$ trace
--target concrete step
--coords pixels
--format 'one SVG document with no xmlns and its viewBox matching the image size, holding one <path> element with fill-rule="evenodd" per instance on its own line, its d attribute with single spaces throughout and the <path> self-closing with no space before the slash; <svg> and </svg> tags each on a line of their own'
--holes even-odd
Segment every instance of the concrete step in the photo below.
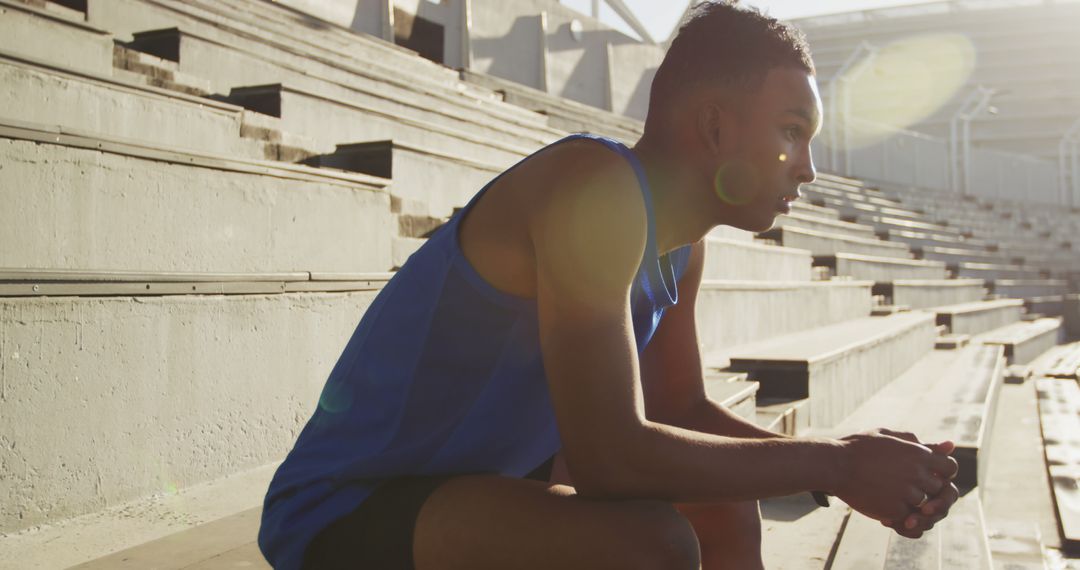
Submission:
<svg viewBox="0 0 1080 570">
<path fill-rule="evenodd" d="M 871 240 L 877 239 L 871 227 L 803 213 L 794 210 L 790 213 L 776 218 L 774 228 L 781 227 L 801 228 Z"/>
<path fill-rule="evenodd" d="M 223 158 L 135 144 L 101 136 L 68 135 L 36 125 L 11 126 L 0 126 L 0 193 L 10 208 L 0 209 L 0 242 L 22 244 L 17 248 L 0 248 L 0 267 L 166 271 L 243 272 L 330 271 L 345 272 L 388 271 L 393 220 L 385 180 L 363 175 L 337 173 L 301 166 Z M 364 246 L 344 249 L 325 245 L 345 242 Z"/>
<path fill-rule="evenodd" d="M 288 80 L 280 74 L 287 71 L 292 78 L 329 79 L 358 87 L 378 85 L 380 90 L 402 101 L 428 100 L 427 108 L 437 111 L 456 108 L 445 116 L 471 116 L 479 111 L 487 115 L 489 123 L 505 123 L 535 130 L 547 129 L 543 117 L 503 102 L 488 92 L 482 93 L 459 80 L 456 72 L 420 57 L 416 53 L 380 39 L 350 31 L 279 5 L 246 2 L 232 3 L 225 0 L 210 2 L 168 0 L 151 3 L 134 0 L 116 0 L 93 10 L 90 16 L 95 23 L 121 37 L 160 28 L 182 27 L 221 46 L 234 49 L 228 56 L 248 55 L 251 69 L 232 68 L 238 74 L 230 79 L 223 66 L 232 66 L 230 62 L 208 60 L 209 65 L 200 72 L 198 66 L 187 70 L 182 60 L 181 69 L 212 80 L 218 93 L 238 84 L 259 84 Z M 258 67 L 269 65 L 280 66 L 276 76 L 253 79 L 243 79 L 259 73 Z"/>
<path fill-rule="evenodd" d="M 1020 265 L 1024 263 L 1023 258 L 1001 251 L 992 252 L 952 247 L 936 247 L 925 246 L 921 247 L 912 247 L 912 251 L 916 258 L 921 259 L 943 261 L 953 267 L 962 262 L 969 262 L 995 264 L 1013 264 Z"/>
<path fill-rule="evenodd" d="M 1062 320 L 1058 318 L 1044 318 L 1033 321 L 1014 323 L 979 335 L 972 340 L 976 342 L 1003 346 L 1009 364 L 1027 364 L 1057 344 L 1061 330 Z"/>
<path fill-rule="evenodd" d="M 286 38 L 299 49 L 364 66 L 404 82 L 428 82 L 442 89 L 449 89 L 468 100 L 492 106 L 498 115 L 505 115 L 542 129 L 547 123 L 541 115 L 502 102 L 502 97 L 495 91 L 461 81 L 457 69 L 460 63 L 446 64 L 432 61 L 413 50 L 382 38 L 365 19 L 373 17 L 370 6 L 344 10 L 293 2 L 278 2 L 268 10 L 260 0 L 194 0 L 184 3 L 196 7 L 200 16 L 232 25 L 243 25 L 245 30 L 262 30 L 265 34 Z M 367 25 L 367 32 L 358 29 Z"/>
<path fill-rule="evenodd" d="M 879 240 L 875 237 L 862 238 L 803 228 L 780 226 L 759 234 L 761 238 L 773 240 L 784 246 L 809 250 L 816 256 L 824 256 L 844 253 L 903 259 L 910 259 L 912 255 L 906 244 L 898 244 Z"/>
<path fill-rule="evenodd" d="M 1020 321 L 1024 307 L 1023 301 L 1018 299 L 1003 299 L 990 301 L 977 301 L 936 307 L 930 310 L 937 315 L 937 324 L 946 326 L 951 334 L 966 334 L 973 335 L 990 331 Z"/>
<path fill-rule="evenodd" d="M 1062 548 L 1067 553 L 1074 555 L 1080 554 L 1080 492 L 1076 483 L 1080 477 L 1080 387 L 1075 380 L 1049 379 L 1039 379 L 1037 383 L 1039 410 L 1047 466 L 1058 522 Z"/>
<path fill-rule="evenodd" d="M 632 142 L 641 137 L 644 125 L 639 121 L 588 105 L 546 93 L 537 89 L 491 75 L 462 69 L 461 76 L 464 81 L 502 93 L 506 102 L 535 111 L 547 117 L 550 127 L 571 132 L 593 132 L 610 136 L 625 142 Z"/>
<path fill-rule="evenodd" d="M 944 234 L 920 231 L 889 229 L 880 232 L 876 235 L 882 239 L 908 244 L 914 250 L 925 247 L 938 247 L 953 248 L 983 252 L 997 250 L 998 244 L 977 238 L 963 238 L 958 240 L 956 234 Z"/>
<path fill-rule="evenodd" d="M 125 83 L 107 76 L 98 76 L 80 72 L 68 72 L 40 62 L 0 53 L 0 81 L 5 85 L 6 103 L 0 110 L 0 118 L 60 126 L 68 130 L 95 132 L 104 135 L 140 141 L 148 144 L 174 147 L 237 158 L 256 158 L 256 153 L 240 138 L 242 109 L 236 106 L 131 83 Z"/>
<path fill-rule="evenodd" d="M 699 342 L 705 355 L 723 351 L 733 346 L 868 316 L 872 305 L 869 282 L 845 281 L 815 282 L 772 282 L 704 280 L 699 290 L 696 307 Z"/>
<path fill-rule="evenodd" d="M 817 196 L 811 198 L 812 202 L 818 205 L 834 209 L 840 213 L 841 219 L 863 224 L 867 224 L 870 219 L 881 216 L 887 216 L 893 223 L 909 229 L 919 228 L 926 229 L 922 224 L 931 223 L 936 224 L 936 220 L 925 214 L 893 206 L 856 200 L 847 197 L 841 198 L 830 196 Z M 881 229 L 875 227 L 876 232 L 888 228 L 890 224 L 883 224 Z M 907 226 L 908 222 L 917 226 Z"/>
<path fill-rule="evenodd" d="M 755 422 L 760 426 L 771 431 L 794 437 L 806 436 L 810 431 L 809 399 L 800 399 L 794 400 L 779 398 L 771 399 L 758 399 L 755 417 Z"/>
<path fill-rule="evenodd" d="M 502 115 L 494 102 L 480 102 L 453 91 L 423 88 L 424 82 L 420 76 L 408 82 L 396 81 L 389 75 L 362 70 L 341 58 L 330 60 L 303 55 L 276 43 L 279 37 L 252 37 L 231 33 L 226 29 L 193 23 L 191 28 L 167 28 L 148 31 L 138 30 L 129 46 L 167 59 L 175 55 L 180 71 L 210 80 L 214 93 L 226 94 L 236 87 L 283 83 L 332 103 L 369 110 L 374 115 L 385 119 L 400 118 L 403 122 L 459 131 L 479 132 L 488 138 L 528 146 L 536 146 L 559 137 L 563 133 Z M 175 13 L 154 18 L 172 22 L 187 21 Z M 362 138 L 391 138 L 391 135 L 379 135 Z M 116 5 L 126 4 L 135 0 L 117 0 Z M 144 4 L 137 9 L 153 9 Z M 136 10 L 135 6 L 128 6 L 129 13 Z M 356 136 L 342 140 L 357 140 Z"/>
<path fill-rule="evenodd" d="M 199 568 L 203 570 L 223 570 L 227 568 L 270 568 L 259 552 L 255 541 L 265 491 L 278 464 L 277 462 L 208 482 L 176 489 L 169 482 L 153 496 L 105 508 L 96 512 L 0 537 L 0 549 L 5 553 L 0 568 L 15 570 L 31 568 L 117 568 L 173 570 L 184 568 Z M 157 475 L 164 478 L 170 474 L 163 469 Z"/>
<path fill-rule="evenodd" d="M 888 304 L 905 306 L 915 309 L 927 308 L 982 300 L 987 295 L 983 281 L 972 279 L 955 279 L 919 280 L 903 279 L 875 283 L 872 294 L 884 296 Z"/>
<path fill-rule="evenodd" d="M 1047 295 L 1024 299 L 1024 303 L 1025 311 L 1029 314 L 1040 314 L 1046 316 L 1051 316 L 1056 317 L 1065 315 L 1065 295 Z"/>
<path fill-rule="evenodd" d="M 1031 363 L 1032 374 L 1037 377 L 1047 377 L 1067 379 L 1080 379 L 1080 343 L 1073 343 L 1053 347 Z"/>
<path fill-rule="evenodd" d="M 834 276 L 842 276 L 879 282 L 899 280 L 942 280 L 946 278 L 947 272 L 945 264 L 941 262 L 921 260 L 882 257 L 844 253 L 814 257 L 814 265 L 828 267 Z"/>
<path fill-rule="evenodd" d="M 477 163 L 494 165 L 500 169 L 508 167 L 552 140 L 534 140 L 527 146 L 493 139 L 483 134 L 480 126 L 446 127 L 366 106 L 362 103 L 331 99 L 319 94 L 280 84 L 233 88 L 225 99 L 229 102 L 263 114 L 279 117 L 285 130 L 311 138 L 320 146 L 325 146 L 358 141 L 392 140 L 446 154 L 453 154 Z"/>
<path fill-rule="evenodd" d="M 798 200 L 791 203 L 792 211 L 814 216 L 818 218 L 822 218 L 834 220 L 840 220 L 840 215 L 838 211 L 831 208 L 815 205 L 808 201 L 804 200 Z"/>
<path fill-rule="evenodd" d="M 5 400 L 0 401 L 0 429 L 5 435 L 9 464 L 21 466 L 3 480 L 7 515 L 0 517 L 0 532 L 7 533 L 151 496 L 167 488 L 182 489 L 279 460 L 287 452 L 312 409 L 342 346 L 385 282 L 369 279 L 364 289 L 321 293 L 280 291 L 274 294 L 121 295 L 0 298 L 0 334 L 5 340 L 5 355 L 16 355 L 21 366 L 8 368 Z M 41 424 L 40 417 L 65 418 L 61 423 Z"/>
<path fill-rule="evenodd" d="M 1045 272 L 1035 268 L 1013 264 L 991 263 L 961 262 L 956 264 L 954 270 L 957 277 L 981 279 L 989 281 L 1002 279 L 1011 280 L 1037 280 L 1046 278 Z"/>
<path fill-rule="evenodd" d="M 953 237 L 957 242 L 964 238 L 964 232 L 960 229 L 925 220 L 925 217 L 921 219 L 910 219 L 878 214 L 860 214 L 855 219 L 860 223 L 873 226 L 878 234 L 884 233 L 895 230 L 921 232 Z"/>
<path fill-rule="evenodd" d="M 873 520 L 853 512 L 847 520 L 830 570 L 865 570 L 872 569 L 895 570 L 947 568 L 978 570 L 993 570 L 994 566 L 988 542 L 981 501 L 977 493 L 969 493 L 956 502 L 946 518 L 917 540 L 904 538 Z"/>
<path fill-rule="evenodd" d="M 820 570 L 827 567 L 834 546 L 851 509 L 841 501 L 833 501 L 829 508 L 819 507 L 807 492 L 792 496 L 766 499 L 760 502 L 762 517 L 762 546 L 763 564 L 765 568 L 788 570 Z"/>
<path fill-rule="evenodd" d="M 703 278 L 713 280 L 763 281 L 810 281 L 812 258 L 810 252 L 805 250 L 723 238 L 710 237 L 706 241 L 706 251 Z"/>
<path fill-rule="evenodd" d="M 6 53 L 30 58 L 67 69 L 104 76 L 110 75 L 112 68 L 113 39 L 108 32 L 93 26 L 58 15 L 45 7 L 36 7 L 23 3 L 10 0 L 0 0 L 0 51 Z"/>
<path fill-rule="evenodd" d="M 729 370 L 749 373 L 749 380 L 760 382 L 759 398 L 810 399 L 811 426 L 816 429 L 835 425 L 932 349 L 936 332 L 932 315 L 913 312 L 883 317 L 868 317 L 817 328 L 728 349 L 712 356 L 715 363 L 721 354 L 730 360 Z"/>
<path fill-rule="evenodd" d="M 270 565 L 266 562 L 253 538 L 257 535 L 262 512 L 262 508 L 253 508 L 241 513 L 179 532 L 72 567 L 70 570 L 138 570 L 152 568 L 162 570 L 182 569 L 195 570 L 223 570 L 227 568 L 246 568 L 270 570 Z"/>
<path fill-rule="evenodd" d="M 1040 296 L 1066 294 L 1068 290 L 1068 282 L 1061 279 L 1047 279 L 1025 280 L 997 279 L 986 282 L 990 293 L 1015 298 L 1039 297 Z"/>
<path fill-rule="evenodd" d="M 402 199 L 425 204 L 427 216 L 448 218 L 457 208 L 461 208 L 491 180 L 503 172 L 500 167 L 474 161 L 455 154 L 450 154 L 392 140 L 338 145 L 335 153 L 313 157 L 304 161 L 308 165 L 363 173 L 393 180 L 392 195 Z"/>
<path fill-rule="evenodd" d="M 968 488 L 979 486 L 986 481 L 988 456 L 986 449 L 993 430 L 997 396 L 1004 378 L 1005 360 L 1002 347 L 991 345 L 970 345 L 956 350 L 936 350 L 918 362 L 892 383 L 874 396 L 829 433 L 838 435 L 884 426 L 914 433 L 923 441 L 934 442 L 949 440 L 957 444 L 957 449 L 953 455 L 961 466 L 956 481 L 957 486 Z"/>
<path fill-rule="evenodd" d="M 114 46 L 113 69 L 114 77 L 122 73 L 130 77 L 135 77 L 145 84 L 196 96 L 206 96 L 211 94 L 212 88 L 209 81 L 182 73 L 176 70 L 177 63 L 148 54 L 127 48 L 121 45 Z"/>
<path fill-rule="evenodd" d="M 757 383 L 745 380 L 745 375 L 737 374 L 712 373 L 705 377 L 705 389 L 707 397 L 748 421 L 754 421 L 756 410 L 756 393 L 758 389 Z"/>
</svg>

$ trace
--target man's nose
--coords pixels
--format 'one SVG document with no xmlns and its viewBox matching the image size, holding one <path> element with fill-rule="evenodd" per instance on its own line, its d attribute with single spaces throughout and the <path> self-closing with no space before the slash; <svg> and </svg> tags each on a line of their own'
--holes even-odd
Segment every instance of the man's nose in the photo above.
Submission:
<svg viewBox="0 0 1080 570">
<path fill-rule="evenodd" d="M 801 161 L 797 166 L 796 177 L 797 181 L 801 184 L 808 184 L 814 182 L 816 179 L 816 171 L 811 153 L 808 148 L 805 161 Z"/>
</svg>

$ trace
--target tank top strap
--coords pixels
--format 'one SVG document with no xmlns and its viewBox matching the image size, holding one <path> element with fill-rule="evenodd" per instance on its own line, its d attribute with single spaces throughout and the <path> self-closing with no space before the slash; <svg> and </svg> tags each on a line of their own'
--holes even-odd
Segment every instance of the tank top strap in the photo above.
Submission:
<svg viewBox="0 0 1080 570">
<path fill-rule="evenodd" d="M 677 257 L 679 268 L 678 275 L 669 255 L 659 255 L 656 239 L 655 216 L 651 188 L 641 162 L 631 149 L 620 142 L 610 138 L 591 134 L 579 135 L 579 138 L 589 138 L 601 142 L 621 155 L 632 167 L 637 178 L 647 216 L 647 236 L 646 249 L 643 256 L 642 265 L 647 281 L 646 293 L 654 305 L 661 310 L 678 302 L 677 279 L 685 268 L 685 263 L 688 258 L 688 248 L 681 248 L 673 252 Z"/>
<path fill-rule="evenodd" d="M 634 170 L 642 196 L 647 218 L 647 242 L 642 261 L 642 268 L 645 272 L 647 280 L 645 291 L 656 307 L 662 308 L 676 304 L 678 299 L 676 270 L 668 255 L 660 256 L 657 249 L 655 234 L 655 217 L 651 190 L 644 169 L 636 155 L 624 144 L 609 137 L 588 133 L 575 133 L 567 136 L 553 143 L 546 148 L 574 140 L 587 139 L 603 144 L 624 158 Z M 486 191 L 505 175 L 530 158 L 532 154 L 509 168 L 486 184 L 452 220 L 452 225 L 456 225 L 463 216 L 482 196 Z"/>
</svg>

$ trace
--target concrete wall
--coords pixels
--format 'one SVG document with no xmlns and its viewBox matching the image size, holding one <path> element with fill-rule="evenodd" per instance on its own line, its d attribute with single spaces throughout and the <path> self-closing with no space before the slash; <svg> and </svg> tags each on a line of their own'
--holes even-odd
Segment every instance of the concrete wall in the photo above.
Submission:
<svg viewBox="0 0 1080 570">
<path fill-rule="evenodd" d="M 653 79 L 665 53 L 663 48 L 653 45 L 633 43 L 629 44 L 612 44 L 609 53 L 611 69 L 611 99 L 614 112 L 645 121 L 648 108 L 649 98 Z"/>
<path fill-rule="evenodd" d="M 157 493 L 165 493 L 282 459 L 313 410 L 323 383 L 375 292 L 332 294 L 287 294 L 268 296 L 231 296 L 75 298 L 0 298 L 0 450 L 0 534 L 55 521 Z"/>
<path fill-rule="evenodd" d="M 0 244 L 20 244 L 16 247 L 0 247 L 0 267 L 100 270 L 207 272 L 274 272 L 297 271 L 360 272 L 389 270 L 392 221 L 388 193 L 345 185 L 265 175 L 215 169 L 99 151 L 0 138 Z"/>
</svg>

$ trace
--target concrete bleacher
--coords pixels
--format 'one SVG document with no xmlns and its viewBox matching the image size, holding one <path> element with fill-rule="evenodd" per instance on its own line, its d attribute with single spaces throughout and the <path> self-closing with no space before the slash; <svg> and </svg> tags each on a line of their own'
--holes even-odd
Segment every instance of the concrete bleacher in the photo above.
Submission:
<svg viewBox="0 0 1080 570">
<path fill-rule="evenodd" d="M 7 97 L 0 109 L 0 197 L 0 242 L 20 244 L 0 251 L 0 356 L 11 358 L 0 406 L 0 441 L 10 457 L 0 462 L 0 493 L 8 497 L 0 521 L 0 567 L 191 568 L 266 567 L 254 543 L 262 491 L 316 402 L 324 377 L 363 312 L 390 276 L 433 230 L 506 166 L 572 130 L 609 134 L 632 144 L 643 128 L 638 121 L 479 73 L 443 67 L 400 47 L 261 0 L 88 0 L 85 12 L 44 0 L 0 0 L 0 79 Z M 710 235 L 696 318 L 710 397 L 762 425 L 793 435 L 828 434 L 885 424 L 959 442 L 964 485 L 984 487 L 990 459 L 987 452 L 1004 363 L 1036 363 L 1073 320 L 1022 318 L 1067 313 L 1077 284 L 1050 274 L 1072 258 L 1066 245 L 1080 225 L 1062 212 L 1026 209 L 1007 219 L 991 207 L 951 209 L 955 200 L 915 190 L 878 190 L 854 179 L 823 175 L 773 230 L 758 235 L 722 228 Z M 948 567 L 990 567 L 980 495 L 968 493 L 948 522 L 925 542 L 906 544 L 840 504 L 814 511 L 801 497 L 764 501 L 766 559 L 773 568 L 864 568 L 867 559 Z M 944 333 L 971 335 L 971 345 L 952 351 L 933 349 Z M 65 418 L 46 430 L 36 419 L 43 416 Z"/>
</svg>

